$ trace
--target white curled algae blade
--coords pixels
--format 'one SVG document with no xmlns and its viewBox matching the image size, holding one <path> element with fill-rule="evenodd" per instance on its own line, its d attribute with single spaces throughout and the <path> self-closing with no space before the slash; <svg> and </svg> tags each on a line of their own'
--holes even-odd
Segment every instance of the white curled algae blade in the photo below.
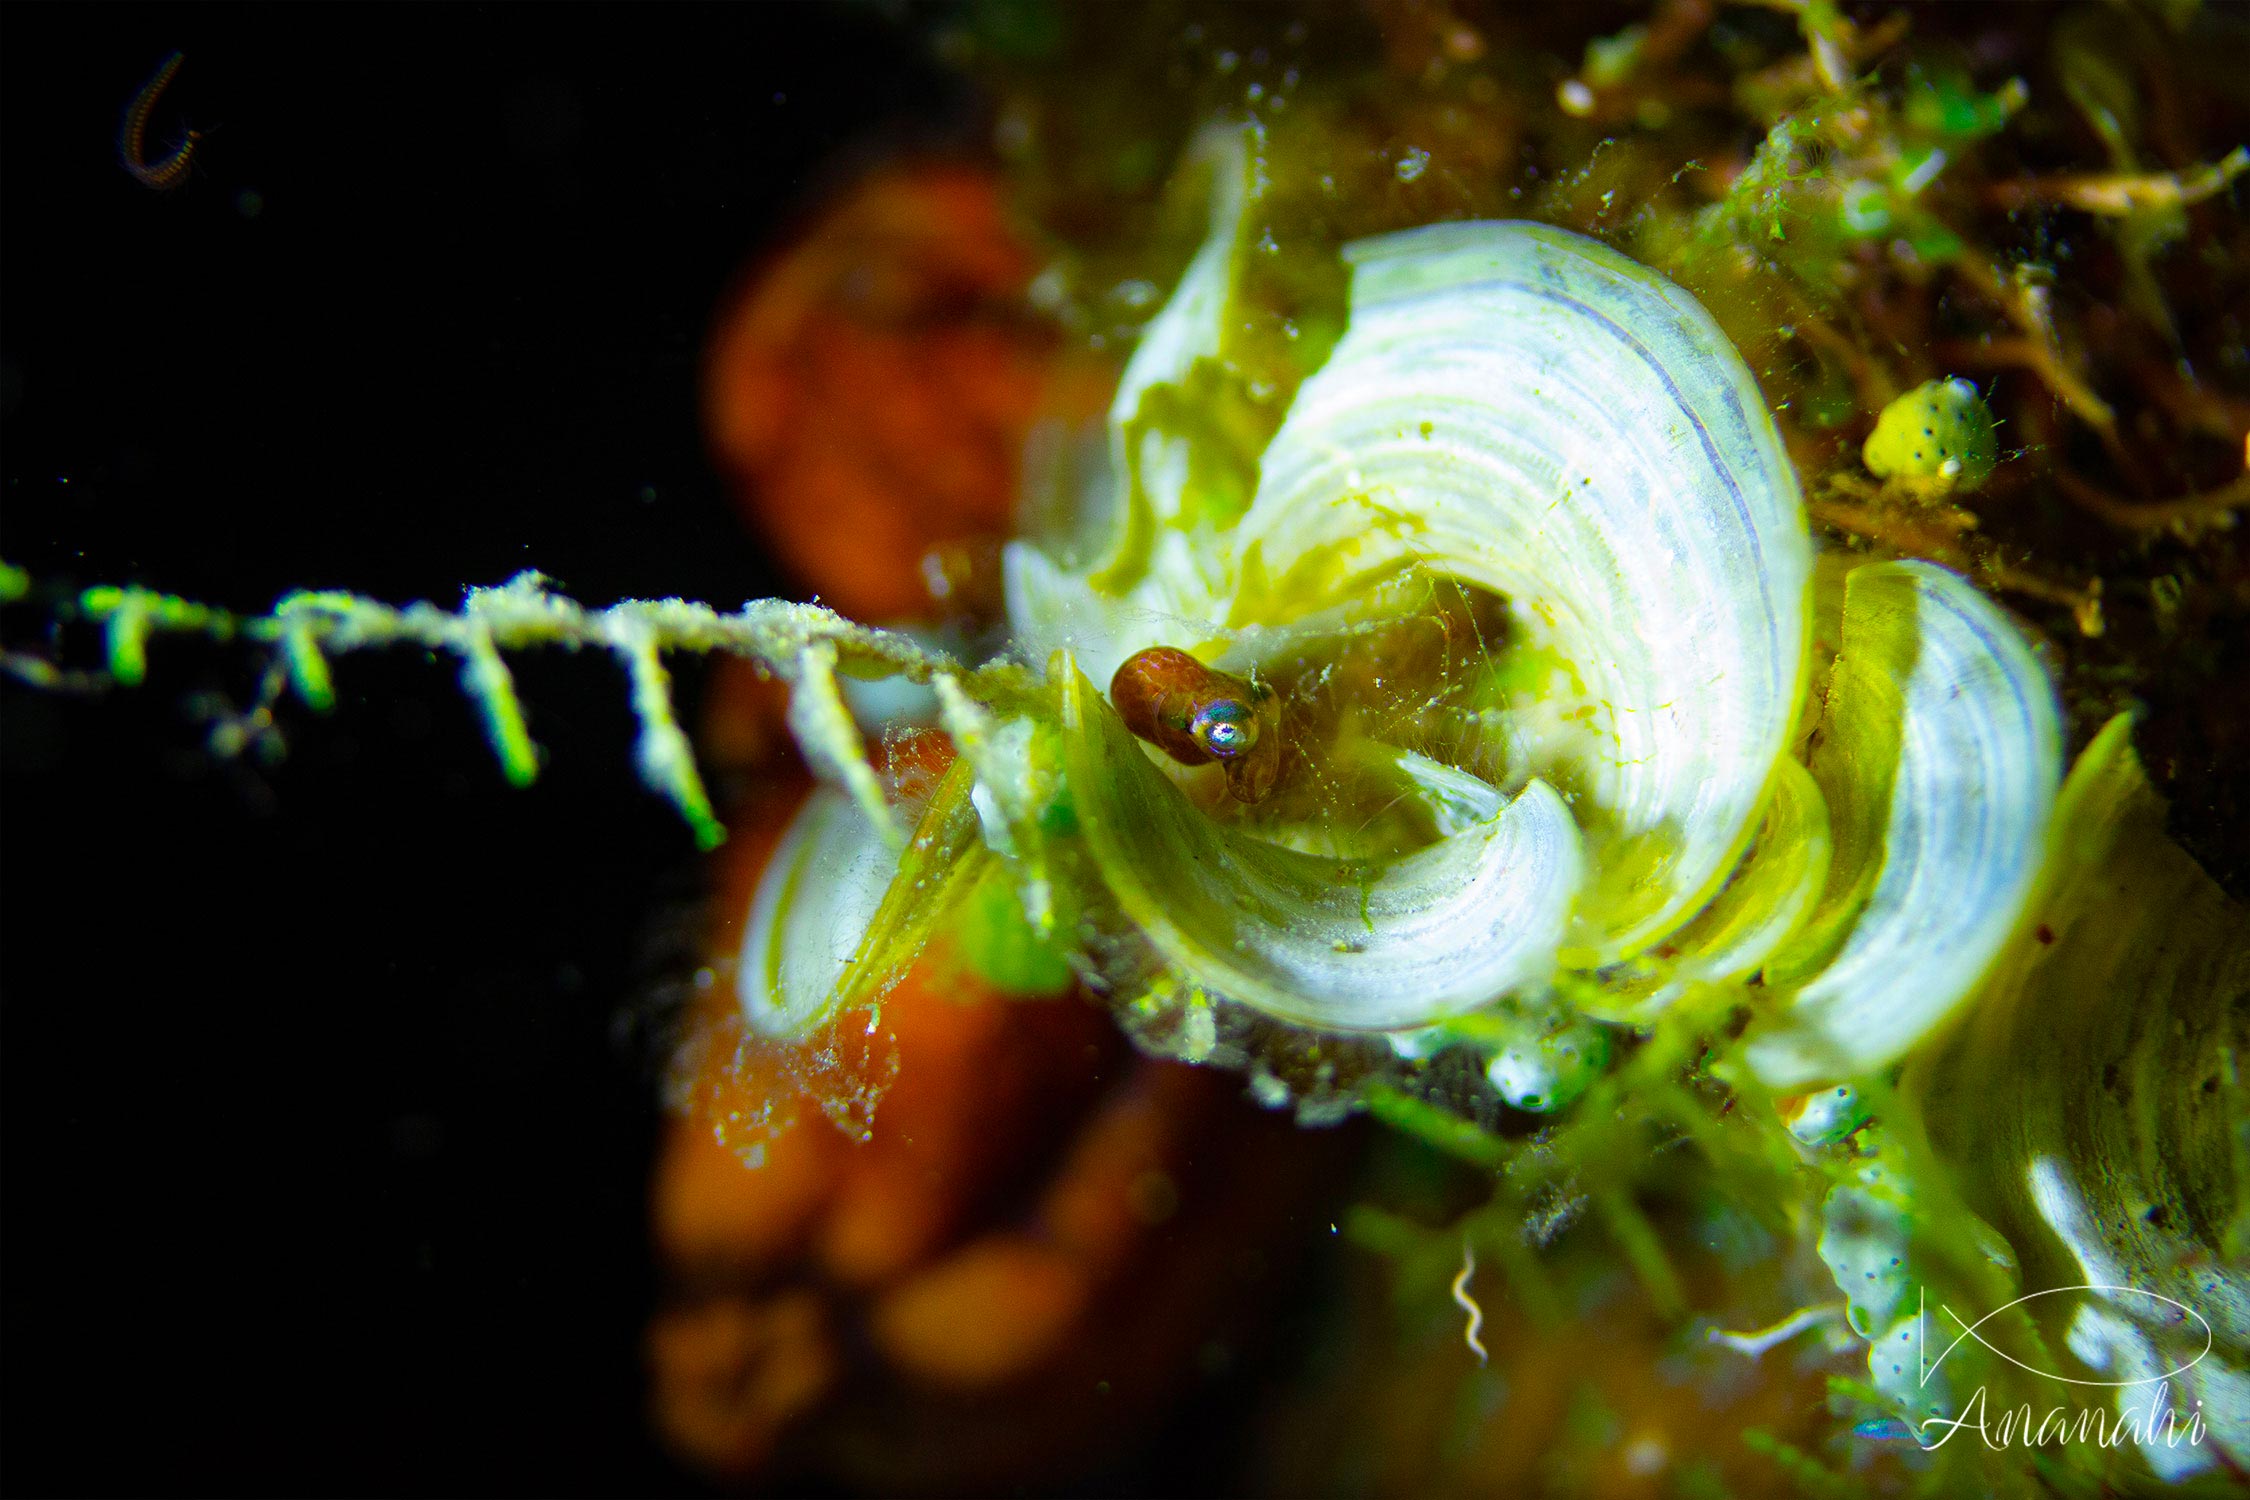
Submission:
<svg viewBox="0 0 2250 1500">
<path fill-rule="evenodd" d="M 1240 233 L 1251 184 L 1250 126 L 1224 122 L 1203 129 L 1190 152 L 1190 168 L 1205 176 L 1209 233 L 1165 306 L 1147 326 L 1120 382 L 1109 417 L 1110 479 L 1114 487 L 1112 529 L 1101 555 L 1082 568 L 1065 567 L 1030 539 L 1008 543 L 1003 564 L 1011 631 L 1021 654 L 1041 667 L 1055 649 L 1069 649 L 1083 668 L 1105 683 L 1121 661 L 1142 647 L 1159 644 L 1191 649 L 1221 637 L 1213 620 L 1224 597 L 1224 561 L 1179 530 L 1188 487 L 1188 438 L 1142 420 L 1142 405 L 1154 390 L 1185 384 L 1198 362 L 1219 355 L 1240 271 Z"/>
<path fill-rule="evenodd" d="M 1964 579 L 1932 563 L 1898 562 L 1862 566 L 1847 578 L 1842 643 L 1811 768 L 1829 805 L 1835 847 L 1823 909 L 1767 973 L 1770 986 L 1793 954 L 1813 975 L 1787 999 L 1771 1030 L 1752 1039 L 1746 1056 L 1762 1082 L 1779 1090 L 1863 1075 L 1900 1058 L 1972 993 L 2019 921 L 2037 876 L 2060 779 L 2061 735 L 2055 692 L 2017 627 Z"/>
<path fill-rule="evenodd" d="M 1803 766 L 1785 757 L 1760 837 L 1724 891 L 1674 941 L 1683 953 L 1679 978 L 1709 981 L 1735 979 L 1755 972 L 1811 914 L 1825 881 L 1830 855 L 1828 812 L 1817 783 Z"/>
<path fill-rule="evenodd" d="M 795 1037 L 827 1015 L 840 983 L 862 945 L 900 863 L 900 850 L 880 832 L 848 793 L 826 786 L 815 789 L 792 821 L 765 868 L 749 911 L 738 976 L 738 996 L 747 1022 L 759 1035 Z"/>
<path fill-rule="evenodd" d="M 1336 1030 L 1383 1030 L 1423 1025 L 1477 1008 L 1548 977 L 1580 883 L 1582 857 L 1576 828 L 1557 794 L 1536 781 L 1491 816 L 1414 853 L 1389 861 L 1336 859 L 1298 852 L 1236 832 L 1203 813 L 1158 769 L 1093 685 L 1073 669 L 1064 674 L 1062 751 L 1078 822 L 1105 882 L 1129 918 L 1187 981 L 1291 1023 Z"/>
<path fill-rule="evenodd" d="M 1718 897 L 1667 942 L 1678 954 L 1677 962 L 1650 983 L 1625 986 L 1611 1019 L 1636 1020 L 1677 1000 L 1695 983 L 1725 982 L 1755 974 L 1812 916 L 1825 885 L 1830 859 L 1828 812 L 1818 784 L 1802 764 L 1784 757 L 1760 835 Z"/>
<path fill-rule="evenodd" d="M 1753 378 L 1711 317 L 1679 287 L 1595 242 L 1538 224 L 1477 222 L 1431 226 L 1354 245 L 1350 327 L 1327 364 L 1307 381 L 1262 463 L 1258 493 L 1237 535 L 1242 584 L 1232 624 L 1272 621 L 1319 608 L 1410 565 L 1506 595 L 1521 643 L 1568 664 L 1585 712 L 1524 719 L 1515 770 L 1547 779 L 1573 796 L 1597 875 L 1565 961 L 1602 964 L 1642 951 L 1685 922 L 1716 893 L 1757 829 L 1792 724 L 1805 657 L 1812 552 L 1798 483 Z"/>
<path fill-rule="evenodd" d="M 2240 1075 L 2250 1044 L 2250 916 L 2166 834 L 2167 810 L 2132 751 L 2130 719 L 2118 716 L 2083 751 L 2060 793 L 2047 863 L 2027 914 L 1955 1034 L 1912 1064 L 1905 1085 L 1923 1101 L 1936 1143 L 1960 1169 L 1979 1209 L 2024 1252 L 2025 1286 L 2056 1291 L 2039 1304 L 2051 1334 L 2111 1390 L 2079 1388 L 2080 1400 L 2113 1403 L 2115 1425 L 2167 1483 L 2222 1466 L 2238 1474 L 2250 1466 L 2250 1114 Z M 2207 1428 L 2200 1442 L 2175 1442 L 2149 1413 L 2159 1403 Z"/>
</svg>

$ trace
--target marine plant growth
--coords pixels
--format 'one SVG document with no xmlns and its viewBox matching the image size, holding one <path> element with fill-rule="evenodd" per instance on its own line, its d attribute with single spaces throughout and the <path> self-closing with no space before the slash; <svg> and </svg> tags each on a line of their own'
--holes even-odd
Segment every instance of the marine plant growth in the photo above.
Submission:
<svg viewBox="0 0 2250 1500">
<path fill-rule="evenodd" d="M 284 700 L 328 706 L 337 656 L 399 643 L 451 655 L 511 781 L 539 769 L 506 659 L 536 645 L 609 652 L 629 681 L 641 775 L 712 846 L 725 835 L 669 699 L 666 652 L 745 655 L 790 686 L 793 735 L 826 784 L 795 819 L 752 902 L 738 979 L 745 1042 L 823 1079 L 824 1027 L 869 1013 L 939 931 L 999 987 L 1036 994 L 1075 974 L 1145 1050 L 1245 1073 L 1257 1098 L 1315 1127 L 1366 1111 L 1491 1175 L 1490 1203 L 1433 1234 L 1365 1217 L 1354 1231 L 1415 1263 L 1483 1250 L 1527 1306 L 1542 1299 L 1536 1228 L 1591 1209 L 1657 1304 L 1684 1314 L 1689 1300 L 1638 1198 L 1662 1157 L 1779 1241 L 1809 1245 L 1834 1286 L 1776 1326 L 1851 1344 L 1865 1373 L 1830 1382 L 1839 1425 L 1893 1436 L 1910 1484 L 2044 1482 L 2067 1492 L 2133 1477 L 2238 1476 L 2250 1463 L 2250 1125 L 2236 1071 L 2250 986 L 2250 922 L 2168 836 L 2124 715 L 2102 715 L 2073 761 L 2065 704 L 2041 640 L 1987 590 L 2058 606 L 2087 638 L 2105 629 L 2098 581 L 2053 578 L 1985 548 L 1956 505 L 2006 471 L 2005 435 L 1977 382 L 1946 368 L 1910 387 L 1829 318 L 1860 252 L 1957 269 L 1998 307 L 2011 351 L 2122 466 L 2131 460 L 2107 404 L 2066 357 L 2038 277 L 1999 271 L 1932 206 L 1947 168 L 2024 108 L 2020 80 L 1981 91 L 1954 72 L 1863 73 L 1890 43 L 1820 7 L 1802 9 L 1803 53 L 1743 78 L 1764 142 L 1702 211 L 1620 223 L 1574 210 L 1611 169 L 1598 160 L 1535 217 L 1309 205 L 1338 122 L 1228 111 L 1188 142 L 1169 190 L 1202 237 L 1123 368 L 1101 437 L 1055 467 L 1004 560 L 1006 649 L 972 660 L 814 606 L 762 599 L 729 612 L 671 599 L 582 608 L 528 574 L 448 608 L 299 593 L 252 619 L 138 588 L 87 589 L 58 608 L 100 632 L 110 680 L 142 681 L 151 637 L 179 631 L 245 640 L 268 661 L 258 700 L 219 731 L 231 747 L 271 744 Z M 2143 173 L 2120 126 L 2114 175 L 2031 187 L 2117 219 L 2127 283 L 2144 300 L 2171 215 L 2230 188 L 2241 151 L 2196 172 Z M 2037 1405 L 2066 1364 L 2136 1428 L 2132 1443 L 2064 1442 L 2039 1455 L 1929 1441 L 1981 1402 Z M 1554 107 L 1576 121 L 1662 108 L 1681 6 L 1592 48 Z M 958 758 L 910 797 L 878 773 L 848 699 L 855 681 L 912 682 Z M 1993 1315 L 1931 1370 L 1929 1307 Z M 840 1121 L 880 1108 L 874 1083 L 829 1079 Z M 1775 1460 L 1806 1484 L 1844 1483 L 1821 1458 L 1774 1443 Z M 2220 525 L 2224 491 L 2164 509 L 2164 524 Z M 59 684 L 77 669 L 12 651 L 17 675 Z M 1777 342 L 1802 338 L 1813 358 L 1777 379 Z M 1399 185 L 1430 171 L 1429 152 L 1395 161 Z"/>
</svg>

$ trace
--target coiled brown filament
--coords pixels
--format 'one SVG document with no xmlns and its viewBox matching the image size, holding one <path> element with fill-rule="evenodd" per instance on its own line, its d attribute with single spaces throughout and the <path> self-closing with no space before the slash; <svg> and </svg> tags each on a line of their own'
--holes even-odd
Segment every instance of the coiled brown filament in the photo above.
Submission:
<svg viewBox="0 0 2250 1500">
<path fill-rule="evenodd" d="M 141 184 L 160 191 L 169 191 L 186 182 L 201 133 L 191 128 L 186 130 L 178 144 L 169 154 L 154 161 L 146 159 L 145 135 L 148 122 L 157 100 L 182 65 L 184 54 L 176 52 L 169 55 L 129 104 L 121 122 L 118 147 L 120 158 L 127 171 Z"/>
</svg>

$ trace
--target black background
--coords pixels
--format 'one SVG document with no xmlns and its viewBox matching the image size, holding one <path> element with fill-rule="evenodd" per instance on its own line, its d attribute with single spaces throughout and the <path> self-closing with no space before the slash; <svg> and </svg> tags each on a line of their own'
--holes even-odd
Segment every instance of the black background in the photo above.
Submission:
<svg viewBox="0 0 2250 1500">
<path fill-rule="evenodd" d="M 0 1480 L 10 1492 L 621 1492 L 690 1488 L 645 1435 L 638 1338 L 652 1292 L 642 1207 L 656 1115 L 651 998 L 701 875 L 682 825 L 632 780 L 623 681 L 606 660 L 537 659 L 517 673 L 548 766 L 528 793 L 504 787 L 446 664 L 402 654 L 344 659 L 332 719 L 290 711 L 291 757 L 275 768 L 214 763 L 202 750 L 195 695 L 246 688 L 242 653 L 160 641 L 146 688 L 88 701 L 6 687 L 0 758 L 0 1233 Z M 705 458 L 696 409 L 697 362 L 714 307 L 750 256 L 859 162 L 974 129 L 970 109 L 907 36 L 867 8 L 12 7 L 0 22 L 0 555 L 56 585 L 132 581 L 253 611 L 299 585 L 441 601 L 535 565 L 587 602 L 675 592 L 725 605 L 786 588 L 733 515 Z M 115 155 L 122 107 L 173 49 L 186 56 L 150 127 L 154 155 L 190 124 L 205 132 L 190 182 L 166 195 L 135 183 Z M 9 642 L 36 641 L 37 608 L 16 609 Z"/>
</svg>

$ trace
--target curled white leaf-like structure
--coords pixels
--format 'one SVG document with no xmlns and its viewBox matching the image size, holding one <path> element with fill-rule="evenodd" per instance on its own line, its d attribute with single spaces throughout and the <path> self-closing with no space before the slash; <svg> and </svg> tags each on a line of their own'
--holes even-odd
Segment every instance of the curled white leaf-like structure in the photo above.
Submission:
<svg viewBox="0 0 2250 1500">
<path fill-rule="evenodd" d="M 1351 327 L 1326 366 L 1308 381 L 1264 461 L 1257 498 L 1241 526 L 1237 621 L 1321 605 L 1409 565 L 1503 594 L 1525 644 L 1564 663 L 1571 686 L 1516 717 L 1513 774 L 1543 776 L 1574 793 L 1596 871 L 1574 946 L 1589 965 L 1631 956 L 1679 926 L 1715 893 L 1757 827 L 1795 711 L 1804 663 L 1812 553 L 1797 482 L 1754 380 L 1708 314 L 1677 286 L 1595 242 L 1534 223 L 1439 225 L 1354 246 Z"/>
<path fill-rule="evenodd" d="M 1012 634 L 1026 660 L 1043 663 L 1057 651 L 1068 651 L 1084 671 L 1105 681 L 1134 652 L 1155 644 L 1192 650 L 1225 640 L 1227 633 L 1214 619 L 1223 590 L 1181 532 L 1166 529 L 1155 544 L 1154 566 L 1126 593 L 1113 594 L 1094 587 L 1085 575 L 1062 566 L 1034 544 L 1018 541 L 1009 545 L 1004 562 Z"/>
<path fill-rule="evenodd" d="M 1110 492 L 1096 522 L 1107 526 L 1094 556 L 1068 567 L 1030 540 L 1011 543 L 1003 556 L 1010 621 L 1018 650 L 1030 661 L 1044 664 L 1055 650 L 1070 650 L 1083 669 L 1104 683 L 1127 656 L 1149 645 L 1201 646 L 1220 635 L 1213 622 L 1225 587 L 1224 551 L 1190 535 L 1191 440 L 1157 410 L 1164 396 L 1186 385 L 1199 362 L 1218 358 L 1239 275 L 1240 233 L 1251 169 L 1245 127 L 1217 124 L 1201 132 L 1185 166 L 1206 178 L 1210 230 L 1165 307 L 1149 322 L 1123 374 L 1109 414 Z"/>
<path fill-rule="evenodd" d="M 2250 1459 L 2250 1119 L 2241 1088 L 2241 1061 L 2250 1046 L 2250 916 L 2165 834 L 2166 812 L 2132 750 L 2130 721 L 2118 717 L 2082 753 L 2063 790 L 2027 924 L 2010 940 L 1960 1029 L 1908 1073 L 1940 1145 L 1960 1164 L 1975 1206 L 2006 1233 L 2023 1258 L 2025 1287 L 2042 1293 L 2031 1309 L 2083 1369 L 2058 1368 L 2089 1402 L 2107 1400 L 2154 1472 L 2168 1482 L 2222 1467 L 2240 1473 Z M 2168 1441 L 2157 1405 L 2206 1430 L 2197 1442 Z"/>
<path fill-rule="evenodd" d="M 1619 986 L 1621 1019 L 1645 1015 L 1673 1001 L 1694 984 L 1725 983 L 1757 974 L 1772 956 L 1812 916 L 1826 880 L 1832 854 L 1827 805 L 1816 781 L 1801 763 L 1786 757 L 1780 759 L 1775 789 L 1759 837 L 1717 898 L 1667 942 L 1679 955 L 1675 964 L 1661 968 L 1652 984 Z"/>
<path fill-rule="evenodd" d="M 1277 967 L 1246 974 L 1229 955 L 1265 938 L 1213 930 L 1192 941 L 1137 899 L 1123 902 L 1191 982 L 1280 1018 L 1333 1027 L 1411 1027 L 1643 951 L 1681 929 L 1727 882 L 1773 801 L 1805 674 L 1811 547 L 1796 479 L 1751 375 L 1707 314 L 1678 287 L 1595 242 L 1530 222 L 1447 224 L 1351 246 L 1350 326 L 1328 361 L 1306 380 L 1260 464 L 1248 512 L 1224 527 L 1180 497 L 1181 443 L 1137 424 L 1158 390 L 1215 349 L 1240 202 L 1219 193 L 1213 237 L 1130 369 L 1113 417 L 1122 517 L 1109 561 L 1074 573 L 1028 542 L 1010 556 L 1011 617 L 1028 652 L 1066 644 L 1101 682 L 1130 652 L 1158 644 L 1201 650 L 1239 672 L 1302 645 L 1301 625 L 1380 613 L 1382 593 L 1409 572 L 1504 598 L 1513 688 L 1480 709 L 1502 749 L 1478 768 L 1540 810 L 1568 807 L 1573 858 L 1543 831 L 1543 858 L 1510 870 L 1505 910 L 1449 915 L 1414 933 L 1447 981 L 1422 994 L 1395 992 L 1400 977 L 1373 963 L 1318 966 L 1319 998 L 1292 989 Z M 1726 955 L 1749 967 L 1796 922 L 1820 874 L 1790 849 L 1798 888 L 1725 924 Z M 1237 872 L 1269 864 L 1258 832 L 1227 829 Z M 1786 828 L 1820 839 L 1817 794 L 1781 809 Z M 1457 881 L 1455 907 L 1500 893 L 1490 885 Z M 1428 850 L 1398 853 L 1420 875 L 1443 861 Z M 1101 858 L 1105 879 L 1129 879 L 1119 859 Z M 1771 872 L 1749 889 L 1766 894 L 1786 877 Z M 1566 883 L 1533 893 L 1532 876 Z"/>
<path fill-rule="evenodd" d="M 1794 946 L 1794 962 L 1818 970 L 1791 996 L 1779 1025 L 1752 1040 L 1746 1057 L 1761 1080 L 1777 1090 L 1848 1078 L 1886 1066 L 1922 1039 L 1971 994 L 2019 921 L 2040 866 L 2061 772 L 2060 723 L 2054 691 L 2018 629 L 1961 577 L 1924 562 L 1861 566 L 1847 581 L 1842 641 L 1812 768 L 1827 797 L 1837 846 L 1826 906 Z"/>
<path fill-rule="evenodd" d="M 795 816 L 762 873 L 749 913 L 737 976 L 738 996 L 745 1017 L 754 1032 L 771 1037 L 799 1036 L 828 1012 L 899 868 L 900 852 L 846 792 L 825 786 L 815 790 Z"/>
<path fill-rule="evenodd" d="M 1005 571 L 1020 690 L 1001 701 L 972 695 L 972 674 L 935 673 L 941 721 L 962 755 L 902 854 L 883 838 L 875 777 L 833 721 L 822 744 L 860 800 L 826 791 L 806 809 L 758 893 L 742 997 L 758 1030 L 791 1033 L 905 961 L 956 850 L 1013 880 L 1030 930 L 1056 945 L 1152 1051 L 1250 1069 L 1258 1097 L 1320 1122 L 1397 1097 L 1443 1106 L 1431 1128 L 1468 1133 L 1506 1109 L 1549 1114 L 1635 1076 L 1610 1024 L 1644 1025 L 1673 1003 L 1716 1079 L 1776 1100 L 1804 1157 L 1831 1172 L 1816 1249 L 1843 1289 L 1876 1392 L 1913 1422 L 1952 1409 L 1943 1384 L 1903 1363 L 1929 1275 L 1989 1291 L 2021 1268 L 2078 1299 L 2056 1342 L 2085 1367 L 2201 1402 L 2225 1463 L 2250 1455 L 2250 1286 L 2236 1271 L 2246 1241 L 2241 918 L 2165 840 L 2121 723 L 2090 750 L 2057 812 L 2064 741 L 2058 695 L 2022 630 L 1964 578 L 1931 563 L 1816 561 L 1799 484 L 1752 374 L 1701 305 L 1660 275 L 1589 239 L 1530 222 L 1438 224 L 1348 246 L 1349 321 L 1323 309 L 1318 354 L 1253 349 L 1255 136 L 1222 129 L 1200 138 L 1212 233 L 1129 365 L 1110 415 L 1110 486 L 1071 524 L 1011 546 Z M 1230 698 L 1281 744 L 1253 786 L 1160 737 Z M 1981 1173 L 1974 1212 L 1935 1174 L 1912 1121 L 1928 1102 L 1930 1136 Z M 2209 1316 L 2209 1359 L 2189 1369 L 2181 1333 L 2149 1300 Z M 2167 1479 L 2208 1463 L 2147 1450 Z M 819 688 L 832 661 L 808 651 L 801 672 Z M 1284 376 L 1250 399 L 1251 369 Z"/>
<path fill-rule="evenodd" d="M 1577 830 L 1556 793 L 1537 781 L 1480 821 L 1394 862 L 1345 860 L 1304 853 L 1237 832 L 1204 814 L 1148 760 L 1115 713 L 1082 676 L 1072 673 L 1063 687 L 1063 755 L 1079 823 L 1103 878 L 1129 918 L 1167 959 L 1194 982 L 1288 1022 L 1329 1030 L 1388 1030 L 1422 1025 L 1473 1009 L 1549 975 L 1582 870 Z"/>
<path fill-rule="evenodd" d="M 1433 225 L 1348 246 L 1349 321 L 1284 409 L 1220 405 L 1239 398 L 1256 136 L 1233 126 L 1205 132 L 1190 160 L 1207 183 L 1211 233 L 1127 368 L 1110 414 L 1110 482 L 1073 529 L 1011 546 L 1005 576 L 1017 655 L 1048 669 L 1049 705 L 988 723 L 963 699 L 946 716 L 980 780 L 973 806 L 1043 931 L 1089 915 L 1081 964 L 1098 980 L 1120 937 L 1140 940 L 1116 981 L 1137 995 L 1199 995 L 1309 1029 L 1412 1031 L 1506 999 L 1563 993 L 1599 1019 L 1637 1021 L 1695 987 L 1764 979 L 1750 1070 L 1776 1090 L 1860 1077 L 1895 1061 L 1963 1004 L 2022 914 L 2060 773 L 2055 695 L 2014 626 L 1961 578 L 1921 563 L 1856 568 L 1812 748 L 1797 744 L 1813 668 L 1813 550 L 1799 485 L 1755 380 L 1705 309 L 1667 279 L 1592 240 L 1532 222 Z M 1130 654 L 1158 645 L 1279 686 L 1296 790 L 1258 808 L 1218 804 L 1124 729 L 1099 690 Z"/>
</svg>

